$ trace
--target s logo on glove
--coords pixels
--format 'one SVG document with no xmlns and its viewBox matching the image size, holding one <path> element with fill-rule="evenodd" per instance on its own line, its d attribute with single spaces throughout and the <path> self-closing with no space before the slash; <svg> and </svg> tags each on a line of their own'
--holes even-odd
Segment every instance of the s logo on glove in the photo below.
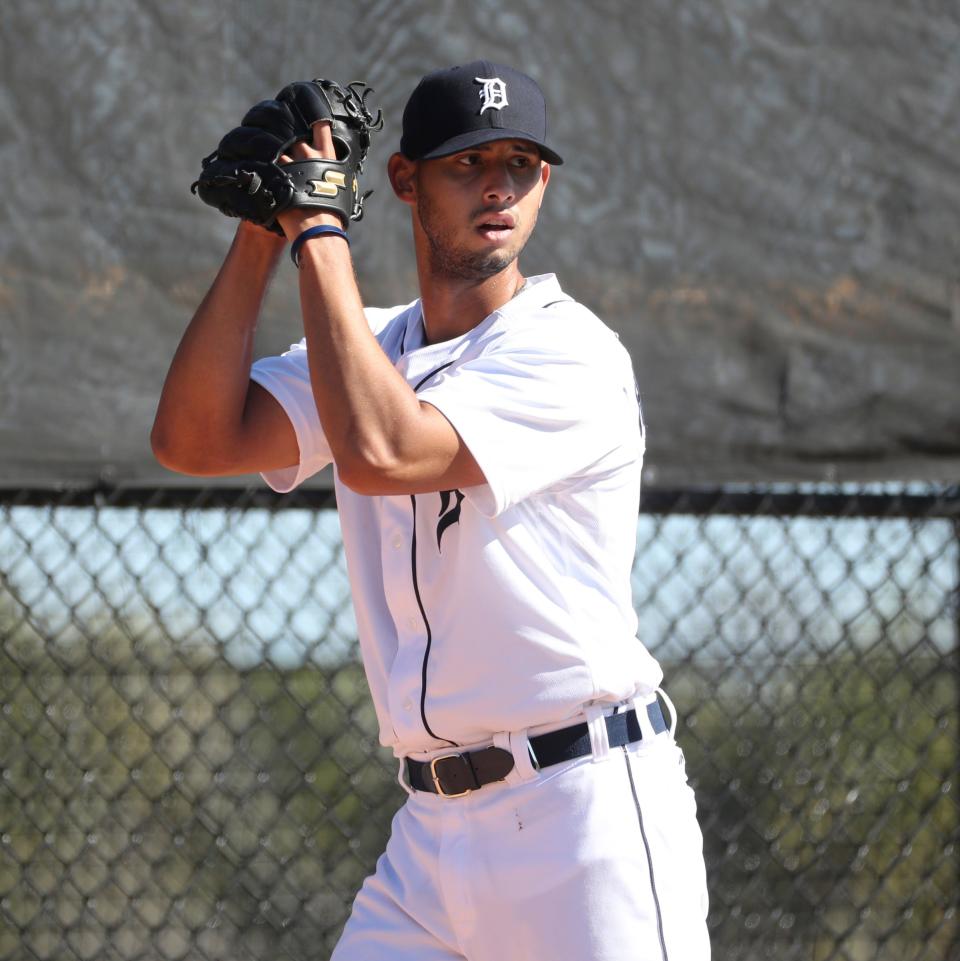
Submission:
<svg viewBox="0 0 960 961">
<path fill-rule="evenodd" d="M 345 176 L 342 172 L 330 170 L 324 173 L 323 180 L 306 181 L 311 188 L 311 196 L 326 197 L 336 197 L 339 189 L 346 189 Z M 354 179 L 354 192 L 358 183 Z"/>
</svg>

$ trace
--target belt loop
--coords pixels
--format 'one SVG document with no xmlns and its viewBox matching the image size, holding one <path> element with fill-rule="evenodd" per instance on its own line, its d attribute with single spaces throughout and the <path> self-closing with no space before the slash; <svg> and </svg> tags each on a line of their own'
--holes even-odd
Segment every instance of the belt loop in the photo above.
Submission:
<svg viewBox="0 0 960 961">
<path fill-rule="evenodd" d="M 647 745 L 651 743 L 655 737 L 657 733 L 653 728 L 651 720 L 647 711 L 647 706 L 656 702 L 656 693 L 636 698 L 633 705 L 641 731 L 643 744 Z"/>
<path fill-rule="evenodd" d="M 610 747 L 604 712 L 604 706 L 597 704 L 590 704 L 584 708 L 591 744 L 593 762 L 598 762 L 608 758 L 610 751 Z"/>
<path fill-rule="evenodd" d="M 413 796 L 415 792 L 405 779 L 406 765 L 406 757 L 398 757 L 399 765 L 397 776 L 398 783 L 408 795 Z"/>
<path fill-rule="evenodd" d="M 501 748 L 510 752 L 514 759 L 514 766 L 504 780 L 509 784 L 518 784 L 535 780 L 539 775 L 538 769 L 533 763 L 529 741 L 526 728 L 515 732 L 499 732 L 495 734 L 493 740 L 494 746 Z"/>
<path fill-rule="evenodd" d="M 677 713 L 674 704 L 664 690 L 658 687 L 655 693 L 659 695 L 665 703 L 669 710 L 670 718 L 670 723 L 669 732 L 672 739 L 674 737 L 677 726 Z"/>
</svg>

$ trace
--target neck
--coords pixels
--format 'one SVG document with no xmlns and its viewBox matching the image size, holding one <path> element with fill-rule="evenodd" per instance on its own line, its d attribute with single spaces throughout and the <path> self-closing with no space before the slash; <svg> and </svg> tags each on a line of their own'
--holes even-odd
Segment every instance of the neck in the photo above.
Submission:
<svg viewBox="0 0 960 961">
<path fill-rule="evenodd" d="M 519 292 L 525 281 L 515 261 L 497 274 L 480 281 L 449 278 L 425 277 L 422 269 L 420 273 L 421 301 L 427 343 L 437 343 L 458 337 L 480 324 L 486 317 L 509 301 Z"/>
</svg>

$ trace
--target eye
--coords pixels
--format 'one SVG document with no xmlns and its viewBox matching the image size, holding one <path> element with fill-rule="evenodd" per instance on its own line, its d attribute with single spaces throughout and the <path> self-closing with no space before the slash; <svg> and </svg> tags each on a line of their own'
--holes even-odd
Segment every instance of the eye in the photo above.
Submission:
<svg viewBox="0 0 960 961">
<path fill-rule="evenodd" d="M 479 153 L 469 153 L 467 154 L 463 154 L 457 157 L 457 163 L 466 166 L 472 166 L 480 163 L 481 158 Z"/>
</svg>

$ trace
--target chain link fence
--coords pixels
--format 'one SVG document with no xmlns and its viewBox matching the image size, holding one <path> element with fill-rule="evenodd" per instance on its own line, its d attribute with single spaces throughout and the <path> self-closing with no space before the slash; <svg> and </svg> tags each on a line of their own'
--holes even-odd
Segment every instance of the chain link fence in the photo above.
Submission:
<svg viewBox="0 0 960 961">
<path fill-rule="evenodd" d="M 279 498 L 260 490 L 7 492 L 0 513 L 0 959 L 205 959 L 318 959 L 334 944 L 356 888 L 377 859 L 401 796 L 393 757 L 380 749 L 358 654 L 336 512 L 328 493 L 310 492 Z M 639 519 L 634 584 L 642 637 L 663 663 L 681 721 L 678 733 L 698 795 L 711 887 L 711 929 L 717 961 L 946 961 L 960 957 L 957 772 L 960 490 L 773 489 L 647 492 Z"/>
</svg>

